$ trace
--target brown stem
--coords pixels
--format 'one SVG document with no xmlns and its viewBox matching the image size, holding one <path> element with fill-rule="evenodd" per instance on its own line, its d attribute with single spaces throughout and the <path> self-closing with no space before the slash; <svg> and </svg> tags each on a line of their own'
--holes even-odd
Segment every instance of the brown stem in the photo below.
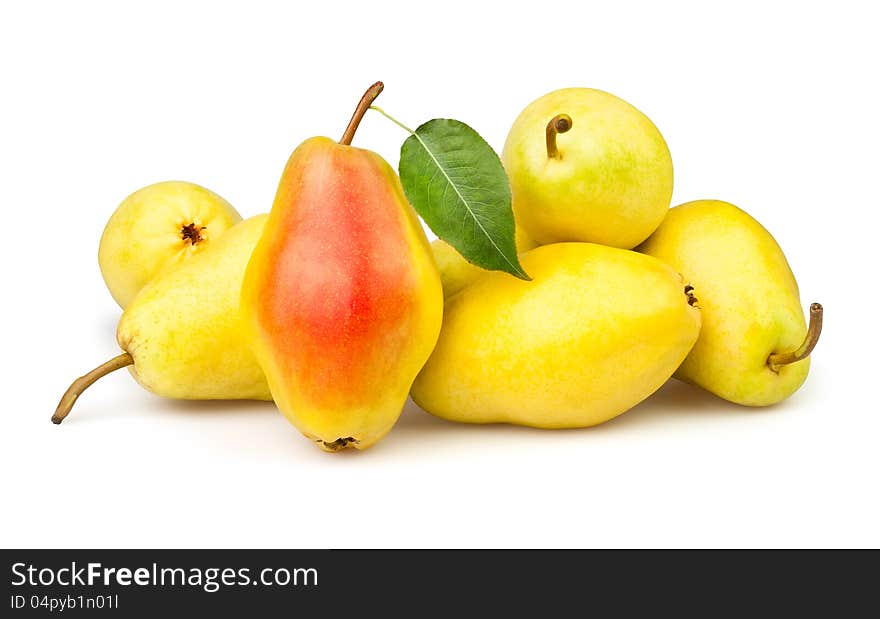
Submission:
<svg viewBox="0 0 880 619">
<path fill-rule="evenodd" d="M 817 302 L 810 305 L 810 313 L 809 324 L 805 338 L 803 342 L 796 350 L 783 353 L 772 353 L 768 358 L 767 363 L 772 370 L 778 372 L 781 366 L 797 362 L 802 360 L 808 357 L 814 348 L 818 341 L 821 333 L 823 320 L 823 306 Z"/>
<path fill-rule="evenodd" d="M 114 371 L 130 365 L 134 363 L 132 356 L 126 352 L 115 357 L 75 380 L 63 395 L 51 419 L 53 423 L 60 424 L 70 412 L 78 397 L 90 386 L 100 378 Z"/>
<path fill-rule="evenodd" d="M 556 141 L 557 134 L 566 132 L 570 130 L 573 124 L 571 117 L 566 114 L 558 114 L 549 121 L 546 127 L 546 146 L 548 158 L 554 159 L 559 157 Z"/>
<path fill-rule="evenodd" d="M 363 117 L 372 103 L 384 89 L 384 85 L 380 80 L 369 87 L 362 97 L 355 110 L 339 142 L 342 145 L 350 145 L 356 131 Z"/>
</svg>

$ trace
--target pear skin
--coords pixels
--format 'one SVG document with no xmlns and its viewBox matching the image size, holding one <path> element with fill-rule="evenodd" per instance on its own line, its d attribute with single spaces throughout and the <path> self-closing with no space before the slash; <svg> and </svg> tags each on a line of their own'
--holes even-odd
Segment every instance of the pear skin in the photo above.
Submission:
<svg viewBox="0 0 880 619">
<path fill-rule="evenodd" d="M 181 181 L 166 181 L 147 186 L 126 197 L 113 213 L 102 234 L 99 247 L 98 258 L 102 276 L 115 301 L 124 309 L 145 285 L 160 274 L 177 266 L 190 257 L 203 251 L 225 231 L 241 221 L 241 216 L 228 202 L 214 192 L 193 183 Z"/>
<path fill-rule="evenodd" d="M 442 319 L 442 287 L 427 239 L 393 169 L 377 154 L 349 145 L 353 131 L 351 122 L 340 144 L 323 137 L 307 139 L 292 154 L 283 173 L 266 227 L 249 263 L 242 291 L 242 308 L 250 342 L 267 379 L 276 404 L 290 422 L 321 448 L 333 452 L 348 447 L 367 449 L 388 432 L 399 417 L 414 378 L 435 345 Z M 359 108 L 361 116 L 381 88 L 379 83 L 364 95 Z M 357 111 L 352 120 L 355 128 L 360 119 Z"/>
<path fill-rule="evenodd" d="M 61 423 L 82 391 L 106 373 L 128 366 L 136 381 L 146 389 L 160 396 L 184 399 L 247 399 L 270 400 L 271 396 L 266 380 L 246 340 L 239 310 L 241 285 L 248 260 L 261 234 L 268 215 L 259 215 L 235 225 L 209 246 L 174 269 L 162 274 L 143 287 L 123 314 L 117 327 L 117 340 L 124 353 L 76 380 L 64 395 L 52 420 Z"/>
<path fill-rule="evenodd" d="M 412 396 L 416 403 L 430 413 L 449 420 L 471 423 L 511 423 L 543 428 L 571 428 L 597 425 L 622 413 L 653 393 L 671 376 L 697 340 L 701 317 L 680 275 L 661 261 L 630 251 L 583 243 L 562 243 L 539 247 L 521 255 L 521 263 L 533 281 L 524 281 L 500 272 L 487 272 L 447 301 L 441 334 L 435 350 L 413 385 Z"/>
<path fill-rule="evenodd" d="M 673 207 L 659 228 L 638 250 L 668 263 L 693 283 L 703 316 L 703 327 L 696 345 L 677 372 L 675 377 L 700 386 L 729 401 L 748 406 L 768 406 L 789 397 L 804 383 L 811 365 L 808 358 L 782 364 L 773 364 L 770 357 L 798 351 L 808 334 L 796 280 L 780 247 L 768 231 L 744 211 L 729 203 L 716 200 L 700 200 Z M 821 319 L 821 305 L 812 309 Z M 806 357 L 810 350 L 801 350 L 800 356 Z M 810 339 L 818 338 L 817 331 Z"/>
<path fill-rule="evenodd" d="M 510 180 L 513 208 L 517 222 L 538 245 L 569 241 L 588 242 L 629 249 L 644 241 L 659 225 L 669 208 L 673 187 L 673 169 L 671 156 L 665 140 L 650 119 L 627 102 L 606 92 L 588 88 L 565 88 L 544 95 L 527 106 L 515 120 L 505 142 L 501 157 Z"/>
</svg>

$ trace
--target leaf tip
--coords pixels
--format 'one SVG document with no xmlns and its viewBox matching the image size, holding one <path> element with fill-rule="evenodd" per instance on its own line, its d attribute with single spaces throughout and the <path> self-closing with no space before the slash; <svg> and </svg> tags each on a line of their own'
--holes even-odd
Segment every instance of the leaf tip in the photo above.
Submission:
<svg viewBox="0 0 880 619">
<path fill-rule="evenodd" d="M 508 267 L 500 269 L 519 279 L 525 281 L 532 281 L 532 277 L 525 271 L 517 257 L 514 257 L 513 261 L 508 261 Z"/>
<path fill-rule="evenodd" d="M 534 279 L 520 267 L 513 274 L 518 278 L 524 281 L 531 281 Z"/>
</svg>

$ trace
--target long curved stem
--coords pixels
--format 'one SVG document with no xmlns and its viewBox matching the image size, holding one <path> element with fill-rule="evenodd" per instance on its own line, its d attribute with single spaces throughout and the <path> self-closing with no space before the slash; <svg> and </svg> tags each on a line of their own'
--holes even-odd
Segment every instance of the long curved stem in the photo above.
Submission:
<svg viewBox="0 0 880 619">
<path fill-rule="evenodd" d="M 53 423 L 60 424 L 70 412 L 78 397 L 90 386 L 105 375 L 134 363 L 132 356 L 126 352 L 113 358 L 75 380 L 63 395 L 51 419 Z"/>
<path fill-rule="evenodd" d="M 381 81 L 377 81 L 367 89 L 357 106 L 339 142 L 342 145 L 350 145 L 356 131 L 364 115 L 372 103 L 384 89 L 384 85 Z"/>
<path fill-rule="evenodd" d="M 810 305 L 810 311 L 809 324 L 805 338 L 803 342 L 798 348 L 793 351 L 781 353 L 772 353 L 768 358 L 767 362 L 769 367 L 773 370 L 778 372 L 781 366 L 797 362 L 802 360 L 808 357 L 818 342 L 821 333 L 823 320 L 823 306 L 817 302 Z"/>
<path fill-rule="evenodd" d="M 558 147 L 557 149 L 556 138 L 557 134 L 564 133 L 570 130 L 573 124 L 571 117 L 566 114 L 558 114 L 549 121 L 546 127 L 546 142 L 547 156 L 552 159 L 559 158 Z"/>
</svg>

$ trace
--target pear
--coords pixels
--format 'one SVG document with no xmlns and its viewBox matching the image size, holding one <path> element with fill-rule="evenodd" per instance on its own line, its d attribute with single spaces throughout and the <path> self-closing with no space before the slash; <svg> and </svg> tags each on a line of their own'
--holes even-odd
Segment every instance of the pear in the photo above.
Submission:
<svg viewBox="0 0 880 619">
<path fill-rule="evenodd" d="M 436 343 L 442 319 L 442 287 L 427 239 L 394 171 L 378 154 L 349 145 L 360 120 L 383 86 L 379 81 L 365 93 L 339 143 L 324 137 L 309 138 L 294 150 L 284 170 L 266 226 L 248 265 L 242 289 L 242 310 L 250 343 L 265 373 L 276 404 L 289 421 L 323 450 L 336 451 L 349 447 L 365 450 L 388 432 L 399 417 L 412 382 Z"/>
<path fill-rule="evenodd" d="M 64 395 L 52 419 L 57 424 L 64 419 L 83 390 L 107 373 L 128 366 L 135 379 L 146 389 L 160 396 L 185 399 L 251 399 L 270 400 L 271 396 L 264 376 L 246 341 L 239 314 L 240 288 L 248 260 L 269 216 L 260 215 L 237 224 L 203 251 L 191 257 L 177 268 L 161 275 L 146 285 L 123 313 L 117 328 L 117 341 L 124 352 L 75 381 Z"/>
<path fill-rule="evenodd" d="M 690 288 L 676 271 L 659 260 L 630 251 L 583 243 L 560 243 L 540 247 L 520 255 L 522 265 L 533 279 L 527 282 L 499 272 L 487 272 L 447 301 L 441 334 L 435 350 L 413 384 L 412 397 L 425 411 L 449 420 L 472 423 L 504 422 L 544 428 L 570 428 L 596 425 L 623 413 L 655 391 L 672 375 L 697 339 L 701 319 Z"/>
<path fill-rule="evenodd" d="M 797 282 L 781 249 L 769 232 L 744 211 L 729 203 L 716 200 L 700 200 L 673 207 L 659 228 L 638 250 L 666 262 L 686 276 L 697 288 L 704 322 L 699 340 L 676 374 L 678 378 L 700 386 L 729 401 L 749 406 L 767 406 L 791 396 L 806 380 L 810 363 L 808 357 L 821 332 L 822 307 L 818 304 L 811 305 L 809 329 L 804 321 Z"/>
<path fill-rule="evenodd" d="M 190 257 L 201 252 L 225 231 L 240 221 L 241 217 L 229 203 L 217 194 L 196 184 L 180 181 L 166 181 L 147 186 L 126 197 L 110 217 L 101 237 L 98 256 L 101 273 L 114 300 L 124 309 L 144 285 L 161 273 L 174 267 Z"/>
<path fill-rule="evenodd" d="M 447 299 L 487 271 L 470 263 L 453 247 L 441 239 L 435 239 L 431 244 L 431 248 L 441 279 L 444 296 Z M 517 252 L 521 253 L 535 247 L 535 243 L 525 234 L 520 227 L 516 227 L 515 240 Z"/>
<path fill-rule="evenodd" d="M 566 88 L 549 93 L 528 105 L 514 122 L 503 148 L 502 161 L 509 176 L 516 220 L 539 245 L 567 241 L 582 241 L 629 249 L 646 239 L 659 225 L 670 206 L 673 184 L 672 160 L 666 143 L 656 126 L 632 105 L 606 92 L 587 88 Z"/>
</svg>

